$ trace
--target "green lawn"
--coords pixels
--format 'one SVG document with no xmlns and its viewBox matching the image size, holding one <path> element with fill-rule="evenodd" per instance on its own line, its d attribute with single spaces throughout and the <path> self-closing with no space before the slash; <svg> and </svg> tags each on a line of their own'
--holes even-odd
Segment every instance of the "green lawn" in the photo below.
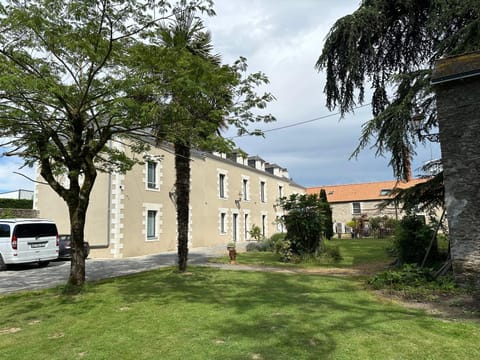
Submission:
<svg viewBox="0 0 480 360">
<path fill-rule="evenodd" d="M 450 322 L 434 318 L 423 313 L 378 300 L 363 288 L 359 282 L 350 278 L 278 273 L 232 271 L 209 268 L 191 267 L 188 274 L 178 274 L 169 268 L 88 285 L 82 294 L 75 296 L 64 295 L 57 289 L 0 296 L 0 359 L 290 359 L 480 359 L 480 324 L 473 322 Z"/>
<path fill-rule="evenodd" d="M 328 258 L 321 258 L 309 261 L 299 264 L 290 264 L 282 262 L 279 255 L 271 252 L 255 252 L 239 253 L 237 259 L 239 264 L 296 267 L 304 268 L 317 267 L 352 267 L 375 263 L 390 263 L 393 259 L 388 256 L 386 249 L 391 243 L 391 239 L 378 239 L 366 238 L 364 239 L 333 239 L 326 242 L 327 246 L 332 247 L 338 246 L 343 259 L 338 262 L 335 262 Z M 229 261 L 227 256 L 219 258 L 213 259 L 212 262 L 228 263 Z"/>
</svg>

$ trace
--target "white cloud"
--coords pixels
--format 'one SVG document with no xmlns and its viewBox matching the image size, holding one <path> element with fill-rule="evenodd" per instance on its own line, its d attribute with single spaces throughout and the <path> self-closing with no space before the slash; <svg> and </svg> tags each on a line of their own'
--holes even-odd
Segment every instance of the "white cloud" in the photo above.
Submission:
<svg viewBox="0 0 480 360">
<path fill-rule="evenodd" d="M 16 173 L 23 174 L 31 178 L 34 178 L 34 169 L 26 167 L 22 168 L 23 163 L 21 159 L 15 158 L 6 158 L 4 157 L 0 159 L 0 192 L 6 192 L 21 189 L 33 190 L 34 186 L 34 183 L 23 176 Z"/>
<path fill-rule="evenodd" d="M 321 52 L 324 41 L 331 27 L 340 17 L 350 14 L 358 8 L 360 1 L 354 0 L 333 2 L 324 0 L 275 1 L 259 0 L 252 1 L 238 0 L 219 1 L 215 2 L 217 16 L 207 20 L 208 27 L 212 32 L 215 47 L 225 62 L 231 62 L 240 56 L 245 56 L 248 60 L 250 72 L 261 71 L 267 74 L 271 83 L 266 89 L 277 97 L 277 101 L 269 105 L 269 110 L 277 119 L 276 123 L 254 126 L 266 130 L 325 116 L 330 114 L 325 105 L 324 89 L 324 74 L 316 72 L 314 65 Z M 258 155 L 267 160 L 288 168 L 290 175 L 299 183 L 305 186 L 359 182 L 393 179 L 393 171 L 388 165 L 389 159 L 375 157 L 375 150 L 365 149 L 357 159 L 348 159 L 357 146 L 363 124 L 371 118 L 370 108 L 366 106 L 340 121 L 337 115 L 299 126 L 266 133 L 266 138 L 236 138 L 235 142 L 249 154 Z M 419 148 L 419 158 L 413 166 L 430 159 L 428 150 Z"/>
</svg>

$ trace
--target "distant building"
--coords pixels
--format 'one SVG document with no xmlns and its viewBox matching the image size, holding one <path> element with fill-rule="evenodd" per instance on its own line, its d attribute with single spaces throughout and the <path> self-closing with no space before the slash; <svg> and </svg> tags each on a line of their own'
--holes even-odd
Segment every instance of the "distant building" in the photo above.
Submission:
<svg viewBox="0 0 480 360">
<path fill-rule="evenodd" d="M 385 200 L 392 198 L 392 193 L 394 189 L 403 189 L 412 187 L 420 183 L 427 181 L 426 179 L 413 179 L 407 182 L 395 181 L 396 180 L 388 181 L 364 183 L 341 185 L 330 185 L 307 188 L 307 194 L 319 194 L 322 188 L 326 191 L 327 199 L 332 209 L 332 218 L 334 225 L 334 232 L 338 234 L 350 233 L 350 230 L 346 224 L 354 218 L 358 218 L 362 217 L 368 221 L 368 218 L 386 216 L 401 219 L 405 214 L 400 210 L 399 206 L 391 205 L 382 210 L 377 207 Z"/>
<path fill-rule="evenodd" d="M 20 189 L 18 190 L 0 193 L 0 198 L 9 199 L 16 199 L 33 200 L 34 196 L 34 191 L 28 190 Z"/>
</svg>

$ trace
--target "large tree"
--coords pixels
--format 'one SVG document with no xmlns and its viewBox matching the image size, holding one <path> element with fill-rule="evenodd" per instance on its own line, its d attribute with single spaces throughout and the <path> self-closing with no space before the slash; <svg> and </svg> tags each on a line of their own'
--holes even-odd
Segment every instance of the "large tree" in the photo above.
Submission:
<svg viewBox="0 0 480 360">
<path fill-rule="evenodd" d="M 147 82 L 128 60 L 139 42 L 150 42 L 153 27 L 161 20 L 169 18 L 168 5 L 164 1 L 136 0 L 41 0 L 27 1 L 11 0 L 0 3 L 0 134 L 5 155 L 21 156 L 27 165 L 38 164 L 41 176 L 68 205 L 73 246 L 69 284 L 76 286 L 84 284 L 85 268 L 83 246 L 85 218 L 90 196 L 98 171 L 127 171 L 135 162 L 110 144 L 127 136 L 135 151 L 146 147 L 138 132 L 149 128 L 155 119 L 149 107 L 137 100 L 136 93 L 138 88 L 145 88 Z M 203 8 L 202 2 L 198 1 L 195 6 Z"/>
<path fill-rule="evenodd" d="M 480 4 L 478 0 L 424 0 L 420 1 L 404 0 L 364 0 L 355 12 L 338 20 L 330 30 L 320 56 L 316 64 L 317 69 L 326 71 L 327 79 L 324 91 L 327 96 L 327 107 L 331 110 L 338 107 L 342 114 L 353 111 L 355 105 L 365 103 L 366 87 L 371 87 L 372 91 L 367 93 L 370 98 L 374 118 L 364 125 L 360 143 L 354 155 L 373 142 L 379 156 L 390 152 L 392 168 L 396 177 L 407 179 L 411 172 L 410 161 L 419 142 L 426 142 L 429 138 L 411 126 L 412 117 L 422 115 L 424 122 L 424 132 L 437 128 L 436 106 L 430 80 L 435 61 L 442 57 L 480 49 Z"/>
<path fill-rule="evenodd" d="M 273 116 L 254 113 L 253 108 L 263 109 L 274 98 L 270 93 L 257 94 L 255 90 L 257 86 L 268 83 L 268 78 L 262 73 L 244 75 L 247 67 L 245 58 L 241 58 L 232 65 L 222 65 L 220 56 L 213 53 L 210 33 L 205 28 L 198 14 L 197 7 L 186 1 L 180 1 L 173 11 L 174 17 L 157 29 L 157 38 L 153 44 L 145 46 L 148 50 L 139 51 L 140 57 L 148 56 L 139 60 L 147 77 L 151 78 L 152 83 L 140 97 L 153 108 L 158 116 L 153 131 L 159 143 L 166 141 L 174 143 L 176 173 L 175 196 L 177 219 L 177 231 L 178 261 L 179 271 L 185 271 L 187 266 L 188 252 L 190 175 L 191 149 L 212 150 L 227 152 L 233 148 L 233 142 L 220 136 L 220 130 L 230 126 L 236 127 L 239 133 L 258 132 L 249 130 L 249 124 L 261 121 L 274 121 Z M 213 15 L 213 11 L 208 8 L 207 14 Z"/>
<path fill-rule="evenodd" d="M 169 98 L 168 103 L 160 102 L 159 121 L 156 125 L 155 130 L 158 142 L 169 140 L 174 143 L 176 177 L 175 190 L 175 197 L 177 217 L 177 232 L 178 262 L 179 272 L 187 269 L 189 221 L 190 189 L 190 176 L 191 146 L 198 146 L 220 128 L 224 126 L 226 111 L 232 104 L 231 87 L 237 79 L 228 67 L 221 67 L 219 56 L 212 54 L 211 36 L 195 13 L 195 9 L 184 3 L 174 10 L 175 20 L 159 29 L 159 39 L 161 44 L 159 58 L 170 58 L 175 64 L 164 66 L 155 65 L 155 73 L 158 77 L 161 92 Z"/>
<path fill-rule="evenodd" d="M 366 94 L 370 97 L 373 118 L 364 124 L 359 145 L 353 156 L 372 143 L 380 156 L 390 152 L 392 171 L 397 178 L 408 180 L 411 174 L 411 160 L 415 153 L 416 146 L 427 141 L 438 141 L 438 137 L 428 133 L 438 127 L 435 97 L 430 81 L 435 63 L 439 58 L 480 50 L 480 2 L 476 0 L 364 0 L 355 12 L 338 20 L 330 30 L 321 54 L 316 64 L 317 69 L 326 71 L 327 79 L 324 91 L 327 96 L 327 107 L 331 110 L 338 107 L 342 114 L 353 111 L 356 105 L 364 103 Z M 402 200 L 407 209 L 415 207 L 420 201 L 429 208 L 443 205 L 443 172 L 438 172 L 429 181 L 399 194 L 395 201 Z M 412 120 L 422 120 L 421 129 L 415 127 Z M 368 85 L 372 91 L 365 90 Z"/>
<path fill-rule="evenodd" d="M 324 201 L 320 198 L 318 194 L 294 194 L 280 199 L 281 206 L 286 212 L 282 219 L 287 229 L 287 234 L 285 239 L 289 241 L 290 249 L 294 254 L 301 255 L 310 255 L 318 253 L 322 250 L 322 242 L 323 236 L 327 231 L 326 227 L 332 225 L 327 223 L 329 214 Z"/>
</svg>

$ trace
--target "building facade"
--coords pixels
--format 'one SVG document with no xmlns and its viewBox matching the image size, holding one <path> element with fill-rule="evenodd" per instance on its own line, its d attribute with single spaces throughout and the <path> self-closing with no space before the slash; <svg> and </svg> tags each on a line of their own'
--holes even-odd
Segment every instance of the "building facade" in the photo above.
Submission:
<svg viewBox="0 0 480 360">
<path fill-rule="evenodd" d="M 294 183 L 289 177 L 285 169 L 267 163 L 259 157 L 243 158 L 239 151 L 228 158 L 220 154 L 192 151 L 191 170 L 189 248 L 222 245 L 232 242 L 243 242 L 251 240 L 250 231 L 253 226 L 258 226 L 265 238 L 285 230 L 278 220 L 284 213 L 278 205 L 278 198 L 295 193 L 305 193 L 305 188 Z M 175 170 L 172 149 L 166 146 L 154 147 L 145 155 L 146 163 L 136 165 L 127 174 L 113 173 L 100 173 L 93 188 L 86 220 L 85 238 L 91 244 L 91 257 L 122 258 L 177 250 L 177 231 L 175 201 Z M 40 217 L 54 219 L 61 233 L 68 233 L 70 228 L 67 206 L 63 200 L 47 185 L 37 184 L 35 190 L 34 208 L 38 210 Z"/>
<path fill-rule="evenodd" d="M 400 219 L 405 215 L 399 206 L 393 204 L 380 210 L 379 206 L 385 200 L 392 198 L 393 189 L 405 189 L 426 181 L 426 179 L 413 179 L 407 182 L 395 181 L 388 181 L 364 183 L 341 185 L 334 185 L 315 187 L 306 189 L 308 194 L 319 194 L 322 188 L 326 191 L 328 201 L 332 210 L 332 219 L 335 233 L 341 235 L 346 233 L 350 234 L 351 230 L 347 224 L 355 218 L 362 218 L 367 222 L 366 227 L 368 232 L 368 219 L 374 217 L 381 217 L 385 216 L 396 219 Z"/>
</svg>

